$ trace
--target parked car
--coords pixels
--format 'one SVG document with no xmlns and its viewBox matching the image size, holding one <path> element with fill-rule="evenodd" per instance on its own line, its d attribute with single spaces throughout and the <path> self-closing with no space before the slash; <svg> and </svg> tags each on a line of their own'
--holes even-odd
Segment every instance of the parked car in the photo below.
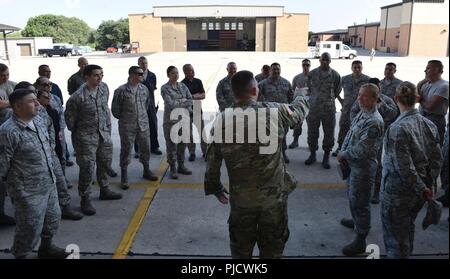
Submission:
<svg viewBox="0 0 450 279">
<path fill-rule="evenodd" d="M 315 57 L 320 57 L 323 53 L 327 52 L 330 54 L 331 58 L 340 58 L 353 59 L 358 56 L 357 55 L 357 51 L 352 49 L 348 46 L 344 44 L 340 41 L 321 41 L 316 43 Z"/>
<path fill-rule="evenodd" d="M 44 57 L 51 57 L 55 55 L 58 55 L 62 57 L 69 57 L 73 55 L 74 55 L 73 49 L 63 45 L 56 45 L 51 49 L 39 49 L 38 51 L 38 55 L 42 55 Z"/>
<path fill-rule="evenodd" d="M 118 51 L 118 49 L 114 47 L 110 47 L 106 49 L 107 53 L 117 53 Z"/>
</svg>

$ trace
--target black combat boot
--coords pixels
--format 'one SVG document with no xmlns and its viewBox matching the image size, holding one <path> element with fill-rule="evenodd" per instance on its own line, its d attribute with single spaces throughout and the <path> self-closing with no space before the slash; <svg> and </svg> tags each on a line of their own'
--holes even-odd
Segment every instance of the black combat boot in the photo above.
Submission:
<svg viewBox="0 0 450 279">
<path fill-rule="evenodd" d="M 345 227 L 352 229 L 354 229 L 354 223 L 353 219 L 351 219 L 343 218 L 340 222 L 340 224 L 344 226 Z"/>
<path fill-rule="evenodd" d="M 81 212 L 76 211 L 68 204 L 69 205 L 62 206 L 61 209 L 61 218 L 67 220 L 73 220 L 75 221 L 80 220 L 83 218 L 83 214 L 79 213 Z"/>
<path fill-rule="evenodd" d="M 143 178 L 147 180 L 154 181 L 158 181 L 158 177 L 149 169 L 149 163 L 147 162 L 145 163 L 143 163 Z"/>
<path fill-rule="evenodd" d="M 342 253 L 347 256 L 355 256 L 359 254 L 365 253 L 366 247 L 366 235 L 360 235 L 358 234 L 354 241 L 348 245 L 343 248 Z"/>
<path fill-rule="evenodd" d="M 121 189 L 123 190 L 127 190 L 129 189 L 128 176 L 127 172 L 127 168 L 121 168 Z"/>
<path fill-rule="evenodd" d="M 289 149 L 293 149 L 298 147 L 299 146 L 298 139 L 299 141 L 299 136 L 294 136 L 294 138 L 293 142 L 289 145 Z"/>
<path fill-rule="evenodd" d="M 169 171 L 169 175 L 171 179 L 178 179 L 177 170 L 175 163 L 171 163 L 169 164 L 170 166 Z"/>
<path fill-rule="evenodd" d="M 14 218 L 7 215 L 3 213 L 0 213 L 0 227 L 13 226 L 15 226 L 15 220 Z"/>
<path fill-rule="evenodd" d="M 190 175 L 192 175 L 192 171 L 191 171 L 184 166 L 184 162 L 179 161 L 178 164 L 178 168 L 177 170 L 179 174 Z"/>
<path fill-rule="evenodd" d="M 111 177 L 113 178 L 118 176 L 118 175 L 111 167 L 107 170 L 107 174 Z"/>
<path fill-rule="evenodd" d="M 322 165 L 324 169 L 330 169 L 329 158 L 329 156 L 330 152 L 328 151 L 327 150 L 324 154 L 323 158 Z"/>
<path fill-rule="evenodd" d="M 118 200 L 122 198 L 122 194 L 114 192 L 111 190 L 110 190 L 108 186 L 104 187 L 101 187 L 100 190 L 100 194 L 99 199 L 102 200 Z"/>
<path fill-rule="evenodd" d="M 195 161 L 196 157 L 195 153 L 192 154 L 191 153 L 188 159 L 191 163 L 192 162 Z"/>
<path fill-rule="evenodd" d="M 340 150 L 340 147 L 338 147 L 332 154 L 333 157 L 337 157 Z"/>
<path fill-rule="evenodd" d="M 91 201 L 89 196 L 84 196 L 80 198 L 82 199 L 81 200 L 80 204 L 81 208 L 81 211 L 84 215 L 91 216 L 96 214 L 96 209 L 92 206 Z"/>
<path fill-rule="evenodd" d="M 71 253 L 65 251 L 65 249 L 61 248 L 58 247 L 53 244 L 52 243 L 52 239 L 50 238 L 41 238 L 41 242 L 40 246 L 38 250 L 38 257 L 41 259 L 66 259 Z"/>
<path fill-rule="evenodd" d="M 315 151 L 311 151 L 311 153 L 309 157 L 305 162 L 305 165 L 311 165 L 316 162 L 316 153 Z"/>
</svg>

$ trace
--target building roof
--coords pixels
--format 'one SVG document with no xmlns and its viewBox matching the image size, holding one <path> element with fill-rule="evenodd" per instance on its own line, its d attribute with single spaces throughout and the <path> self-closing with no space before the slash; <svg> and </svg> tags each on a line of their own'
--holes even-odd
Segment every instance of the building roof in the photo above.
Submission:
<svg viewBox="0 0 450 279">
<path fill-rule="evenodd" d="M 20 29 L 20 28 L 4 24 L 0 23 L 0 31 L 19 31 Z"/>
<path fill-rule="evenodd" d="M 379 26 L 380 24 L 380 22 L 372 22 L 370 23 L 360 24 L 349 26 L 347 27 L 349 28 L 356 27 L 367 26 L 365 27 L 375 26 Z"/>
<path fill-rule="evenodd" d="M 337 29 L 335 30 L 326 31 L 318 32 L 314 33 L 314 35 L 327 34 L 344 34 L 348 32 L 348 29 Z"/>
<path fill-rule="evenodd" d="M 403 2 L 399 2 L 399 3 L 392 4 L 380 7 L 382 8 L 380 9 L 385 9 L 394 7 L 403 5 Z"/>
<path fill-rule="evenodd" d="M 283 16 L 284 12 L 284 6 L 275 6 L 253 5 L 184 5 L 178 6 L 153 6 L 154 16 L 159 17 L 213 17 L 217 18 L 226 17 L 274 17 Z"/>
</svg>

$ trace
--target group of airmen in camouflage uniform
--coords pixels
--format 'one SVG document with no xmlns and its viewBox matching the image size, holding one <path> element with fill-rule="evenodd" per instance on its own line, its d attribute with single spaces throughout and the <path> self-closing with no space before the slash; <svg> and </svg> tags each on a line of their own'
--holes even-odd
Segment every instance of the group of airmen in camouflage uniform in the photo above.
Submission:
<svg viewBox="0 0 450 279">
<path fill-rule="evenodd" d="M 320 58 L 320 66 L 310 72 L 311 61 L 307 59 L 302 61 L 303 72 L 294 77 L 292 84 L 281 76 L 281 64 L 264 65 L 261 74 L 255 76 L 249 71 L 237 71 L 236 63 L 230 62 L 227 66 L 228 75 L 218 83 L 216 95 L 220 112 L 214 121 L 209 144 L 204 141 L 203 120 L 197 128 L 202 139 L 201 146 L 207 164 L 205 176 L 205 194 L 214 194 L 221 203 L 232 205 L 229 220 L 230 245 L 233 258 L 251 258 L 256 243 L 262 258 L 281 258 L 289 235 L 287 209 L 287 197 L 297 186 L 297 180 L 285 170 L 289 160 L 285 150 L 298 147 L 303 121 L 307 121 L 310 156 L 304 163 L 309 166 L 316 162 L 320 123 L 324 131 L 322 167 L 330 170 L 329 157 L 335 142 L 334 133 L 336 122 L 336 98 L 342 105 L 337 150 L 332 154 L 338 161 L 349 165 L 348 196 L 352 219 L 341 219 L 341 224 L 355 230 L 356 239 L 342 250 L 347 257 L 365 253 L 365 240 L 370 230 L 370 202 L 377 203 L 381 200 L 383 232 L 387 256 L 393 258 L 408 258 L 413 250 L 415 218 L 425 202 L 433 199 L 433 190 L 443 162 L 441 178 L 446 195 L 438 199 L 448 207 L 448 128 L 444 138 L 448 102 L 448 82 L 442 79 L 443 67 L 440 61 L 432 60 L 427 65 L 425 79 L 416 85 L 395 79 L 396 65 L 389 62 L 385 68 L 385 78 L 380 81 L 362 74 L 362 61 L 352 62 L 352 74 L 342 78 L 330 67 L 331 57 L 325 52 Z M 58 155 L 64 147 L 63 135 L 65 125 L 70 130 L 77 163 L 80 167 L 78 191 L 81 198 L 81 212 L 87 216 L 97 213 L 90 200 L 90 188 L 95 170 L 102 200 L 118 200 L 123 196 L 109 189 L 107 175 L 113 173 L 111 166 L 112 157 L 111 118 L 108 106 L 109 88 L 102 80 L 104 72 L 100 66 L 88 64 L 85 57 L 79 59 L 80 70 L 68 80 L 70 96 L 64 112 L 62 98 L 52 93 L 49 78 L 42 75 L 34 85 L 24 82 L 17 84 L 10 81 L 8 67 L 0 63 L 0 225 L 17 225 L 12 252 L 16 258 L 26 258 L 41 238 L 38 256 L 44 258 L 66 258 L 68 253 L 53 244 L 52 239 L 57 231 L 62 212 L 72 219 L 79 219 L 83 216 L 71 208 L 67 181 L 64 176 L 64 156 Z M 156 76 L 148 70 L 148 61 L 143 57 L 128 72 L 128 82 L 114 91 L 111 112 L 119 121 L 121 189 L 129 189 L 127 168 L 130 163 L 133 144 L 143 168 L 143 178 L 154 182 L 159 179 L 149 168 L 150 153 L 160 154 L 154 132 L 157 128 L 155 100 Z M 200 80 L 195 78 L 193 65 L 187 64 L 182 68 L 186 78 L 180 83 L 178 69 L 171 65 L 167 70 L 168 82 L 161 87 L 164 109 L 163 127 L 170 178 L 177 179 L 179 174 L 193 174 L 184 164 L 184 152 L 188 143 L 191 162 L 195 159 L 195 144 L 174 140 L 173 133 L 181 135 L 185 132 L 179 124 L 185 117 L 174 119 L 171 114 L 179 108 L 187 114 L 192 135 L 194 101 L 205 99 L 205 91 Z M 278 142 L 274 153 L 265 154 L 259 151 L 268 144 L 259 138 L 255 142 L 223 143 L 226 114 L 237 109 L 249 110 L 266 119 L 266 130 L 275 125 Z M 15 207 L 15 219 L 4 214 L 4 201 L 7 191 Z M 220 181 L 222 160 L 227 167 L 230 185 L 228 191 Z M 294 141 L 288 146 L 285 139 L 289 129 L 294 129 Z M 244 128 L 256 127 L 255 119 L 244 118 Z M 344 88 L 344 98 L 339 97 Z"/>
<path fill-rule="evenodd" d="M 212 141 L 208 147 L 205 189 L 207 195 L 214 194 L 222 204 L 232 203 L 229 224 L 232 258 L 251 258 L 256 242 L 263 258 L 280 258 L 289 234 L 287 226 L 287 196 L 296 185 L 295 180 L 286 170 L 286 164 L 290 162 L 286 154 L 286 135 L 290 127 L 294 132 L 294 140 L 288 148 L 296 148 L 302 131 L 302 122 L 306 119 L 308 130 L 308 145 L 311 153 L 304 165 L 312 165 L 316 160 L 320 123 L 324 131 L 322 147 L 324 151 L 322 167 L 330 170 L 329 157 L 335 142 L 334 134 L 336 122 L 336 99 L 343 105 L 339 125 L 338 148 L 332 154 L 342 164 L 349 165 L 350 173 L 347 179 L 349 205 L 352 218 L 342 218 L 341 224 L 356 231 L 356 238 L 342 249 L 343 255 L 352 256 L 364 253 L 366 249 L 366 238 L 370 231 L 370 202 L 377 204 L 381 200 L 383 232 L 387 258 L 407 258 L 412 254 L 414 238 L 414 221 L 425 202 L 433 199 L 433 191 L 443 163 L 441 179 L 445 194 L 436 200 L 448 207 L 448 128 L 444 146 L 441 152 L 444 136 L 448 106 L 448 82 L 442 79 L 443 65 L 438 59 L 429 61 L 425 70 L 426 78 L 416 86 L 409 82 L 403 82 L 395 77 L 396 67 L 394 63 L 386 63 L 383 81 L 362 74 L 363 66 L 361 61 L 353 61 L 351 68 L 352 74 L 342 77 L 330 67 L 330 54 L 324 53 L 320 58 L 320 66 L 310 72 L 311 61 L 307 59 L 302 61 L 303 72 L 295 77 L 292 84 L 280 76 L 281 69 L 278 63 L 263 66 L 260 74 L 254 77 L 249 71 L 236 72 L 236 64 L 232 62 L 227 65 L 228 75 L 217 86 L 217 100 L 221 112 L 214 125 L 226 118 L 227 108 L 234 110 L 239 109 L 276 108 L 278 115 L 279 142 L 277 151 L 269 156 L 257 152 L 264 142 L 237 144 L 225 144 L 220 139 L 217 143 L 212 129 Z M 223 159 L 227 167 L 230 183 L 229 191 L 220 182 L 220 169 Z M 251 127 L 257 125 L 247 120 L 244 127 Z M 268 124 L 271 117 L 266 112 Z M 344 88 L 344 97 L 339 96 Z M 419 103 L 419 109 L 414 108 Z"/>
</svg>

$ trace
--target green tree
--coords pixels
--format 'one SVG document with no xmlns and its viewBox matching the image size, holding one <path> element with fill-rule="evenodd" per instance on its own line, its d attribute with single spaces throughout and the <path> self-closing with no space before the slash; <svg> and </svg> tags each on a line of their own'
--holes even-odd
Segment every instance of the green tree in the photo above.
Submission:
<svg viewBox="0 0 450 279">
<path fill-rule="evenodd" d="M 113 20 L 103 21 L 98 28 L 96 33 L 96 37 L 97 47 L 100 49 L 105 49 L 112 46 L 120 46 L 124 44 L 129 44 L 129 26 L 128 19 L 120 19 L 116 21 Z"/>
<path fill-rule="evenodd" d="M 87 44 L 89 37 L 89 35 L 92 31 L 90 27 L 82 20 L 75 17 L 67 17 L 59 15 L 46 14 L 30 18 L 27 23 L 26 27 L 22 30 L 22 35 L 26 37 L 53 37 L 54 43 L 82 44 L 81 45 Z"/>
</svg>

